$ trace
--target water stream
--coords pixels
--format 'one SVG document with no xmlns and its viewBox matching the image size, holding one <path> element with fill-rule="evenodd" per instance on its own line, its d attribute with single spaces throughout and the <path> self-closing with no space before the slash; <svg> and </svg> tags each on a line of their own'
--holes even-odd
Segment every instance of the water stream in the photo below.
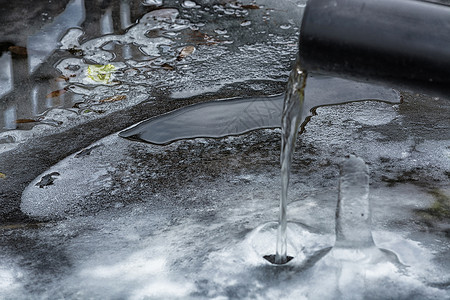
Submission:
<svg viewBox="0 0 450 300">
<path fill-rule="evenodd" d="M 276 253 L 274 263 L 277 264 L 285 264 L 289 259 L 287 255 L 287 201 L 289 181 L 289 176 L 291 164 L 299 127 L 303 120 L 301 119 L 303 106 L 307 73 L 303 71 L 298 61 L 291 73 L 286 90 L 282 119 L 282 128 L 281 161 L 281 194 L 279 218 L 279 223 L 277 235 Z"/>
<path fill-rule="evenodd" d="M 293 154 L 295 150 L 295 145 L 300 127 L 305 120 L 303 109 L 305 101 L 305 91 L 308 74 L 301 66 L 298 59 L 290 75 L 285 94 L 282 121 L 281 154 L 280 158 L 281 166 L 281 195 L 279 209 L 279 215 L 277 232 L 276 255 L 267 255 L 263 257 L 274 264 L 280 265 L 288 262 L 294 257 L 288 256 L 287 249 L 288 244 L 287 237 L 287 212 L 289 180 Z M 367 168 L 363 162 L 360 167 L 360 172 L 347 172 L 346 176 L 352 179 L 340 182 L 340 200 L 337 212 L 336 229 L 337 238 L 336 245 L 341 246 L 366 247 L 370 245 L 374 246 L 371 233 L 370 222 L 371 218 L 370 214 L 368 198 L 368 179 Z M 306 107 L 312 107 L 314 99 L 308 97 Z M 351 205 L 346 204 L 347 198 L 352 198 Z M 346 163 L 354 167 L 355 163 L 352 164 Z M 338 103 L 336 98 L 333 103 Z M 353 213 L 355 209 L 359 213 Z"/>
</svg>

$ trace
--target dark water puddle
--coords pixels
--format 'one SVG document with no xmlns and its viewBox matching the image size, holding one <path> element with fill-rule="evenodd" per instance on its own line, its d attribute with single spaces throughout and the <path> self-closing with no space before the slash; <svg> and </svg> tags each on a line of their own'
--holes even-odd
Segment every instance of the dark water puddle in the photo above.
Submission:
<svg viewBox="0 0 450 300">
<path fill-rule="evenodd" d="M 200 138 L 220 138 L 228 136 L 239 135 L 258 129 L 277 128 L 281 127 L 281 119 L 283 108 L 284 95 L 271 97 L 243 99 L 228 99 L 192 105 L 157 117 L 146 120 L 130 128 L 120 132 L 119 136 L 130 139 L 161 145 L 168 144 L 178 140 Z M 398 92 L 390 88 L 367 83 L 357 82 L 350 80 L 316 75 L 308 77 L 308 85 L 305 91 L 305 101 L 303 105 L 302 122 L 310 115 L 312 109 L 319 106 L 364 100 L 378 100 L 396 103 L 400 102 L 400 97 Z"/>
<path fill-rule="evenodd" d="M 283 103 L 283 95 L 273 97 L 245 99 L 232 99 L 216 101 L 189 106 L 142 122 L 135 126 L 120 133 L 119 135 L 126 138 L 143 141 L 155 144 L 167 144 L 182 139 L 188 139 L 204 137 L 218 138 L 233 135 L 239 135 L 257 129 L 279 127 Z"/>
</svg>

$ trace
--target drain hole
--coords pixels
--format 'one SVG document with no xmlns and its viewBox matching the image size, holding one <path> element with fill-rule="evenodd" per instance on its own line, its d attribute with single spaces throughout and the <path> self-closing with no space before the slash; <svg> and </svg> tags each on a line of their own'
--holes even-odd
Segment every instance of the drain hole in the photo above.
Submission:
<svg viewBox="0 0 450 300">
<path fill-rule="evenodd" d="M 275 261 L 276 255 L 274 254 L 270 255 L 266 255 L 262 257 L 271 263 L 277 265 L 283 265 L 287 263 L 293 259 L 295 257 L 289 256 L 286 257 L 286 262 L 281 264 L 280 263 L 276 263 L 276 259 Z"/>
</svg>

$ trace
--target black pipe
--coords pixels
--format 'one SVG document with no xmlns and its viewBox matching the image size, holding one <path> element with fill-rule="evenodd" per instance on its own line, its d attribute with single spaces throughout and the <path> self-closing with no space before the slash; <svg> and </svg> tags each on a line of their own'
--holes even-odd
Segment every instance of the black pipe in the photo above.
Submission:
<svg viewBox="0 0 450 300">
<path fill-rule="evenodd" d="M 381 82 L 399 87 L 417 91 L 450 96 L 450 6 L 428 2 L 412 0 L 309 0 L 305 8 L 300 33 L 299 48 L 300 62 L 303 68 L 309 72 Z"/>
</svg>

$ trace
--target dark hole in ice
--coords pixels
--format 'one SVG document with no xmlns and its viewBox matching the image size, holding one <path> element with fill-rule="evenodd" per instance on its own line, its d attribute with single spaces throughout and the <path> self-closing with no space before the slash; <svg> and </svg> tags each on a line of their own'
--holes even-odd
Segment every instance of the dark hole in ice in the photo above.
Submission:
<svg viewBox="0 0 450 300">
<path fill-rule="evenodd" d="M 198 104 L 179 109 L 160 116 L 149 119 L 121 132 L 119 136 L 133 140 L 141 141 L 159 145 L 165 145 L 181 139 L 208 138 L 220 138 L 228 136 L 239 135 L 255 130 L 281 127 L 281 118 L 283 107 L 284 94 L 279 96 L 244 99 L 235 99 L 221 100 Z M 305 101 L 303 108 L 302 121 L 310 115 L 313 108 L 320 106 L 363 100 L 378 100 L 395 103 L 400 103 L 400 96 L 395 90 L 373 84 L 357 82 L 349 80 L 316 75 L 308 78 L 308 83 L 305 93 Z"/>
<path fill-rule="evenodd" d="M 58 176 L 61 174 L 57 172 L 53 172 L 45 175 L 44 175 L 38 183 L 36 183 L 36 186 L 40 187 L 38 188 L 43 188 L 46 186 L 52 185 L 56 178 L 53 176 Z"/>
<path fill-rule="evenodd" d="M 289 256 L 286 257 L 286 262 L 282 264 L 276 262 L 276 255 L 274 254 L 270 255 L 266 255 L 262 257 L 271 263 L 277 265 L 282 265 L 286 264 L 294 258 L 295 257 Z"/>
</svg>

